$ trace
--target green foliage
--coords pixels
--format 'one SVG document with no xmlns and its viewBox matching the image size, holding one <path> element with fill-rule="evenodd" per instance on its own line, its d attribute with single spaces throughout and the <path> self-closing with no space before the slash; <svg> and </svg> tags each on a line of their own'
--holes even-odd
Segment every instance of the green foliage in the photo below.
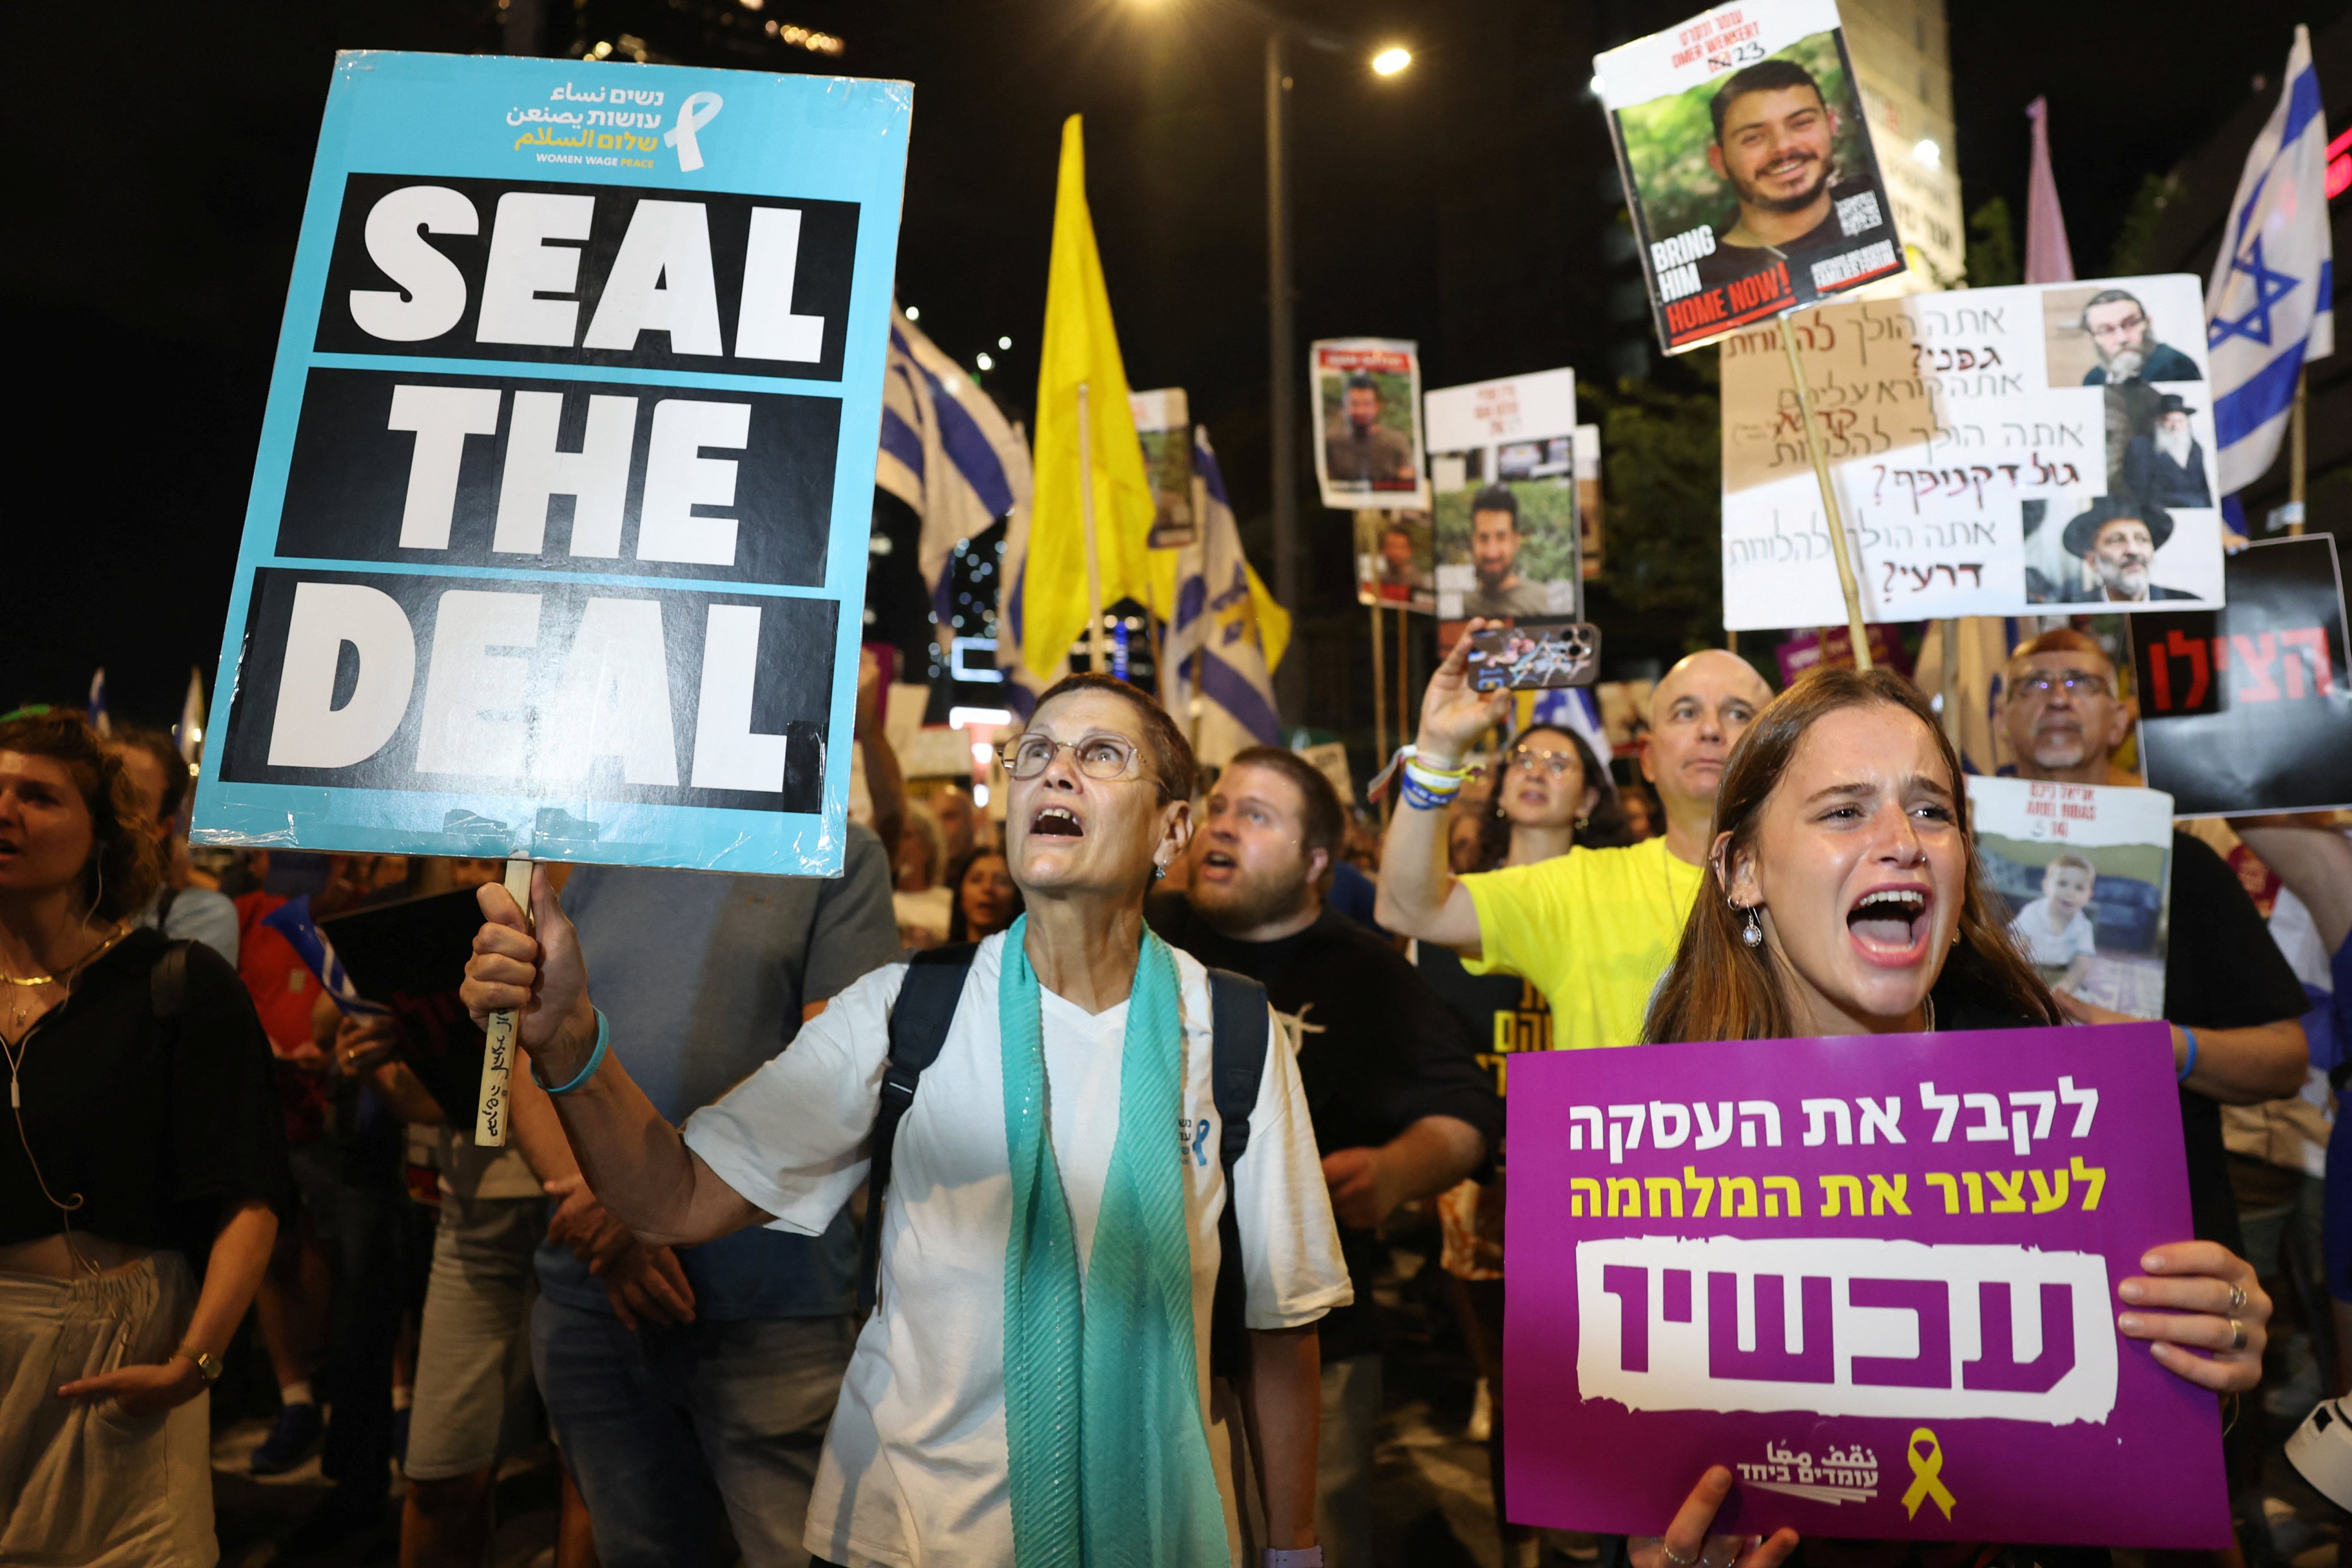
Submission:
<svg viewBox="0 0 2352 1568">
<path fill-rule="evenodd" d="M 1711 83 L 1617 111 L 1649 240 L 1664 239 L 1706 223 L 1721 236 L 1739 221 L 1736 196 L 1706 160 L 1714 137 L 1710 106 L 1719 84 Z M 1832 32 L 1806 37 L 1770 58 L 1791 60 L 1811 73 L 1839 124 L 1832 147 L 1836 179 L 1855 178 L 1868 168 L 1864 119 Z"/>
<path fill-rule="evenodd" d="M 1996 195 L 1979 205 L 1969 217 L 1965 263 L 1968 282 L 1974 287 L 2002 287 L 2023 282 L 2016 230 L 2004 198 Z"/>
<path fill-rule="evenodd" d="M 2106 269 L 2108 276 L 2122 277 L 2139 275 L 2162 269 L 2161 260 L 2155 253 L 2158 230 L 2168 206 L 2183 187 L 2174 175 L 2145 173 L 2123 219 Z"/>
<path fill-rule="evenodd" d="M 1536 582 L 1569 581 L 1574 579 L 1577 523 L 1573 479 L 1545 479 L 1507 481 L 1506 486 L 1518 501 L 1521 542 L 1516 567 L 1522 580 Z M 1467 564 L 1472 562 L 1470 501 L 1483 485 L 1434 494 L 1433 500 L 1436 558 L 1439 564 Z"/>
<path fill-rule="evenodd" d="M 1681 393 L 1626 378 L 1601 399 L 1606 566 L 1600 580 L 1621 605 L 1676 630 L 1685 648 L 1718 645 L 1721 611 L 1721 429 L 1717 351 L 1709 347 L 1681 356 L 1681 361 L 1705 385 L 1697 392 Z"/>
</svg>

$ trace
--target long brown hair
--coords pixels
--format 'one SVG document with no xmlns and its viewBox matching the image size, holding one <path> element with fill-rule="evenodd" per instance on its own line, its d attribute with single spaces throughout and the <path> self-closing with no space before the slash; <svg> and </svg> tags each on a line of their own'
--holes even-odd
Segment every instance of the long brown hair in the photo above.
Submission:
<svg viewBox="0 0 2352 1568">
<path fill-rule="evenodd" d="M 1598 802 L 1587 819 L 1573 833 L 1573 846 L 1594 849 L 1626 847 L 1634 841 L 1607 768 L 1599 761 L 1589 742 L 1573 730 L 1554 722 L 1529 723 L 1503 747 L 1494 764 L 1494 786 L 1480 822 L 1479 870 L 1493 870 L 1505 865 L 1510 852 L 1513 826 L 1506 808 L 1506 789 L 1514 754 L 1528 737 L 1541 731 L 1562 736 L 1570 742 L 1587 787 L 1596 791 Z"/>
<path fill-rule="evenodd" d="M 1710 842 L 1730 834 L 1717 864 L 1727 868 L 1754 843 L 1761 815 L 1806 732 L 1822 718 L 1844 709 L 1884 704 L 1915 717 L 1933 738 L 1952 785 L 1956 822 L 1969 853 L 1958 924 L 1959 941 L 1944 963 L 1934 990 L 2019 1018 L 2057 1026 L 2066 1020 L 2050 990 L 2013 946 L 2005 907 L 1984 880 L 1977 856 L 1960 761 L 1922 696 L 1903 677 L 1881 668 L 1864 674 L 1845 668 L 1819 668 L 1806 674 L 1757 714 L 1729 757 L 1718 793 Z M 1647 1042 L 1789 1038 L 1797 1028 L 1778 963 L 1768 943 L 1750 948 L 1741 940 L 1741 912 L 1731 908 L 1721 887 L 1712 876 L 1697 898 L 1672 964 L 1654 997 L 1643 1037 Z"/>
</svg>

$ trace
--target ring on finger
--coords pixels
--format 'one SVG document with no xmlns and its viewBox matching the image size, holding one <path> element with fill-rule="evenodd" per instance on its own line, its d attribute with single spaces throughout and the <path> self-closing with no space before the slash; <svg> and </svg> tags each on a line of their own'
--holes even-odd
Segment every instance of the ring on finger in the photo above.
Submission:
<svg viewBox="0 0 2352 1568">
<path fill-rule="evenodd" d="M 1698 1556 L 1685 1557 L 1675 1552 L 1672 1547 L 1661 1539 L 1660 1545 L 1661 1551 L 1666 1561 L 1674 1568 L 1696 1568 L 1700 1560 Z"/>
<path fill-rule="evenodd" d="M 2228 1319 L 2231 1331 L 2231 1341 L 2228 1350 L 2233 1352 L 2242 1351 L 2247 1345 L 2247 1336 L 2245 1327 L 2241 1320 L 2234 1317 Z"/>
<path fill-rule="evenodd" d="M 2233 1313 L 2242 1310 L 2247 1305 L 2248 1296 L 2242 1285 L 2231 1284 L 2229 1300 L 2229 1310 Z"/>
</svg>

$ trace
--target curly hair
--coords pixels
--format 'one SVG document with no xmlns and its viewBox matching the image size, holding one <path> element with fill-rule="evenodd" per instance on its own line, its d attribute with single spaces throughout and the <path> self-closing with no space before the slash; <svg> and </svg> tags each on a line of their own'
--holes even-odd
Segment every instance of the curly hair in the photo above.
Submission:
<svg viewBox="0 0 2352 1568">
<path fill-rule="evenodd" d="M 1513 737 L 1498 755 L 1492 795 L 1480 818 L 1479 870 L 1493 870 L 1505 865 L 1510 851 L 1512 825 L 1507 811 L 1503 784 L 1512 755 L 1529 735 L 1541 731 L 1560 735 L 1570 741 L 1587 786 L 1597 790 L 1600 798 L 1589 818 L 1575 830 L 1574 845 L 1588 848 L 1621 847 L 1635 842 L 1610 774 L 1584 738 L 1562 725 L 1535 722 Z"/>
<path fill-rule="evenodd" d="M 164 871 L 161 849 L 134 785 L 119 755 L 85 719 L 74 712 L 56 710 L 0 721 L 0 751 L 53 759 L 63 766 L 89 813 L 93 847 L 81 873 L 81 900 L 98 918 L 117 921 L 142 911 L 163 886 Z"/>
</svg>

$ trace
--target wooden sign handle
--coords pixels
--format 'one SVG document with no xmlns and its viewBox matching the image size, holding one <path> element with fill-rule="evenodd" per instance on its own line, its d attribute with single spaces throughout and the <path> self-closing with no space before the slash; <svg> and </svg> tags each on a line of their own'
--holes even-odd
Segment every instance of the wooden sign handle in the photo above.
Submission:
<svg viewBox="0 0 2352 1568">
<path fill-rule="evenodd" d="M 509 1114 L 509 1079 L 515 1055 L 519 1017 L 515 1012 L 497 1012 L 490 1016 L 486 1033 L 486 1047 L 474 1142 L 478 1147 L 497 1148 L 506 1146 Z M 531 886 L 533 862 L 520 856 L 508 859 L 503 886 L 522 910 L 528 926 L 531 919 Z"/>
</svg>

